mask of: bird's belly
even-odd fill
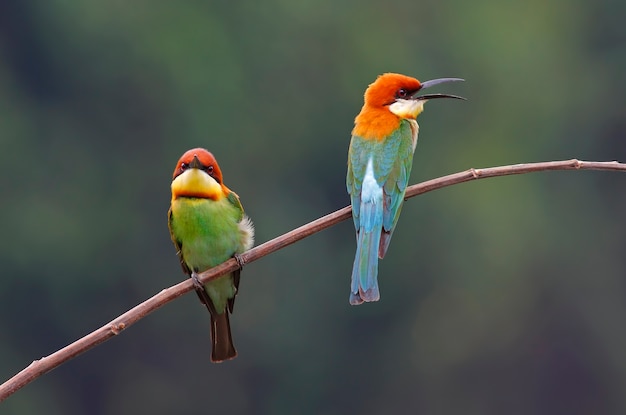
[[[191,270],[199,272],[220,264],[233,256],[239,249],[239,229],[234,215],[224,207],[207,205],[214,202],[202,201],[198,203],[186,203],[176,207],[176,213],[173,225],[174,232],[182,243],[182,254],[185,262]]]

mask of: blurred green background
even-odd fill
[[[0,378],[4,381],[29,364],[76,340],[183,277],[166,226],[171,174],[178,157],[189,148],[202,145],[216,154],[228,186],[238,192],[257,229],[258,244],[346,205],[345,169],[350,132],[366,87],[380,72],[398,72],[424,79],[456,75],[468,81],[435,90],[468,96],[468,102],[430,102],[420,120],[421,129],[411,183],[470,168],[559,159],[626,160],[626,4],[623,0],[425,1],[120,1],[6,1],[0,2],[0,149],[2,202],[0,260]],[[439,414],[624,414],[626,403],[626,174],[602,172],[548,172],[473,182],[422,195],[406,203],[388,255],[380,264],[381,302],[354,307],[348,305],[349,281],[355,246],[353,226],[348,221],[245,267],[232,323],[238,359],[219,365],[209,364],[209,317],[193,292],[166,306],[116,337],[26,386],[0,405],[2,414],[342,414],[416,413]]]

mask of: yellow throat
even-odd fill
[[[173,180],[171,185],[172,195],[172,200],[182,197],[206,198],[216,200],[218,200],[225,196],[224,189],[215,179],[205,172],[199,169],[191,168],[179,175]]]

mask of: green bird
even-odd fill
[[[168,213],[170,234],[184,272],[192,278],[200,301],[207,307],[211,316],[212,362],[221,362],[238,356],[233,344],[228,313],[232,313],[240,278],[240,269],[222,276],[203,285],[198,281],[197,274],[220,264],[252,247],[254,240],[254,230],[252,222],[245,214],[237,194],[224,185],[221,171],[213,155],[207,149],[195,148],[184,153],[178,162],[173,173],[171,206]]]

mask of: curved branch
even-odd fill
[[[98,329],[50,355],[35,361],[0,386],[0,402],[27,384],[69,360],[109,339],[152,312],[193,289],[192,279],[188,279],[164,290],[145,301]],[[519,164],[479,169],[472,169],[434,179],[408,187],[405,198],[407,199],[423,193],[460,183],[485,178],[552,170],[595,170],[626,171],[626,165],[616,161],[606,162],[580,161],[572,158],[572,160]],[[347,206],[282,235],[251,249],[240,256],[242,265],[259,259],[309,236],[321,231],[349,218],[351,214],[351,207]],[[198,275],[201,282],[207,282],[240,267],[237,260],[233,258]]]

